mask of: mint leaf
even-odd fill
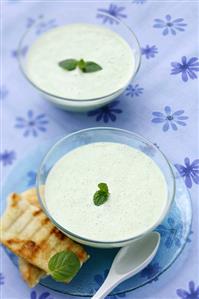
[[[60,252],[51,257],[49,261],[48,266],[50,273],[50,274],[54,280],[61,282],[67,282],[69,281],[76,275],[80,268],[80,262],[77,256],[71,251],[66,250],[61,252]]]
[[[76,69],[77,65],[78,65],[78,61],[74,59],[67,59],[65,60],[64,60],[60,62],[59,61],[59,66],[65,70],[71,71],[75,69]]]
[[[102,70],[102,67],[96,63],[91,61],[88,61],[88,63],[87,61],[83,70],[83,72],[88,73],[92,72],[96,72]]]
[[[109,194],[108,187],[106,183],[99,183],[98,186],[100,190],[96,191],[93,197],[93,201],[95,205],[99,206],[103,204],[108,200]]]

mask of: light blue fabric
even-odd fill
[[[181,256],[172,267],[155,282],[129,294],[124,298],[169,299],[180,298],[189,299],[188,294],[192,294],[192,299],[199,299],[199,291],[195,290],[199,285],[198,256],[198,224],[197,219],[199,210],[198,199],[199,182],[198,173],[198,134],[199,130],[198,113],[198,81],[199,71],[198,60],[193,57],[199,58],[198,1],[160,1],[138,0],[114,2],[104,1],[77,2],[59,1],[29,1],[11,0],[3,2],[2,9],[3,31],[3,56],[2,80],[0,88],[1,108],[2,139],[3,143],[0,154],[0,161],[2,169],[1,179],[4,180],[14,165],[18,162],[30,151],[41,144],[44,140],[57,137],[84,128],[96,126],[112,126],[124,128],[141,134],[156,144],[176,166],[180,174],[184,178],[192,197],[193,210],[194,216],[191,240]],[[47,27],[56,25],[56,11],[62,11],[66,18],[72,20],[74,14],[86,13],[91,20],[97,18],[100,25],[103,21],[110,22],[100,17],[100,9],[116,15],[125,21],[135,32],[140,42],[143,54],[141,67],[135,79],[122,96],[116,100],[120,101],[112,104],[105,110],[87,114],[75,114],[59,110],[43,99],[21,74],[16,57],[19,39],[28,27],[35,21],[39,21],[38,34]],[[18,271],[5,254],[1,247],[2,265],[0,280],[0,286],[2,293],[2,299],[30,299],[70,298],[47,290],[40,286],[35,289],[36,293],[29,290],[18,275]],[[49,291],[51,295],[46,298],[44,293]],[[193,285],[190,281],[194,281],[195,289]]]

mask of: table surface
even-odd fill
[[[193,225],[190,240],[183,253],[173,266],[156,281],[123,297],[127,298],[164,299],[180,298],[185,299],[199,299],[199,275],[198,264],[199,241],[197,216],[199,209],[198,195],[199,181],[198,133],[199,129],[198,114],[199,110],[198,97],[199,54],[198,50],[199,32],[198,28],[199,6],[199,1],[160,1],[138,0],[108,2],[110,1],[33,1],[11,0],[2,2],[1,16],[3,25],[2,39],[3,43],[0,93],[2,136],[2,143],[0,155],[1,177],[1,183],[15,165],[19,161],[29,152],[47,139],[66,134],[83,128],[99,126],[112,126],[127,129],[142,135],[149,139],[161,149],[177,168],[191,194],[193,209]],[[71,18],[75,14],[87,13],[91,20],[97,18],[100,24],[111,21],[100,17],[100,11],[105,11],[122,19],[134,30],[140,42],[142,50],[142,60],[141,67],[136,77],[123,94],[116,100],[115,104],[99,110],[94,114],[76,114],[62,111],[45,101],[28,83],[20,72],[17,57],[17,51],[18,41],[27,28],[36,22],[40,22],[37,31],[38,36],[47,29],[56,25],[56,12],[61,10],[66,12],[66,18]],[[0,284],[1,299],[54,299],[71,297],[52,292],[40,286],[30,290],[21,279],[16,268],[5,254],[0,247],[1,257]],[[34,177],[34,173],[30,173],[30,180]],[[120,298],[118,296],[112,296],[112,299]],[[21,52],[26,52],[26,46]],[[113,27],[118,25],[113,23]]]

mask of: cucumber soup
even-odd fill
[[[166,209],[168,192],[166,182],[163,174],[160,169],[153,160],[143,153],[127,145],[118,143],[100,142],[82,146],[71,151],[58,160],[50,171],[47,178],[45,188],[45,198],[47,210],[57,223],[70,232],[84,238],[97,241],[108,242],[120,241],[134,237],[145,232],[156,224]],[[109,189],[110,194],[108,200],[100,206],[96,206],[93,201],[93,196],[98,189],[98,184],[102,182],[106,183]]]
[[[53,95],[69,99],[80,100],[85,100],[104,97],[125,88],[128,84],[135,72],[135,56],[133,51],[125,40],[118,34],[102,26],[98,26],[89,24],[73,24],[55,28],[45,33],[35,41],[29,50],[27,55],[26,66],[26,71],[29,78],[37,87],[46,92]],[[78,69],[71,71],[67,71],[59,67],[59,62],[68,59],[83,59],[86,61],[93,61],[101,66],[102,70],[91,73],[85,73]]]

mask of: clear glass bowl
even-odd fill
[[[56,95],[48,93],[46,90],[42,90],[39,86],[34,83],[29,76],[26,67],[26,62],[28,51],[31,47],[34,42],[43,34],[48,31],[52,30],[52,26],[48,26],[42,30],[38,32],[38,28],[42,28],[42,20],[38,20],[27,30],[21,39],[19,43],[18,50],[18,59],[20,67],[27,80],[48,100],[56,105],[61,108],[66,110],[82,112],[92,110],[104,105],[112,101],[124,91],[128,84],[122,88],[114,92],[103,97],[96,98],[83,100],[79,100],[67,98],[60,97]],[[110,25],[108,22],[102,25],[102,26],[106,27],[123,37],[132,49],[135,57],[135,69],[131,79],[128,83],[134,78],[139,69],[141,61],[141,55],[140,46],[138,41],[133,31],[124,23],[120,20],[114,17],[109,14],[101,12],[101,15],[110,19]],[[91,19],[89,14],[85,14],[85,12],[78,16],[74,14],[71,19],[71,16],[66,16],[64,12],[59,12],[59,14],[56,13],[55,17],[56,19],[56,26],[61,26],[73,23],[87,23],[97,25],[101,25],[99,22],[99,19]],[[111,22],[115,23],[115,26],[111,25]]]
[[[108,127],[100,127],[98,128],[91,128],[82,130],[71,134],[61,139],[51,148],[42,161],[37,174],[37,190],[39,199],[44,211],[58,229],[62,231],[62,232],[80,243],[95,247],[100,247],[107,248],[124,246],[139,238],[153,230],[165,219],[175,195],[175,181],[172,169],[168,161],[161,151],[153,144],[144,138],[136,134],[126,130]],[[48,174],[50,170],[59,159],[67,153],[80,146],[97,142],[111,142],[125,144],[143,152],[151,158],[159,167],[164,175],[168,189],[168,197],[167,206],[162,214],[156,224],[145,231],[140,235],[134,236],[130,239],[115,241],[117,242],[104,242],[84,238],[71,232],[57,223],[52,217],[47,208],[44,195],[45,191],[45,185]]]

